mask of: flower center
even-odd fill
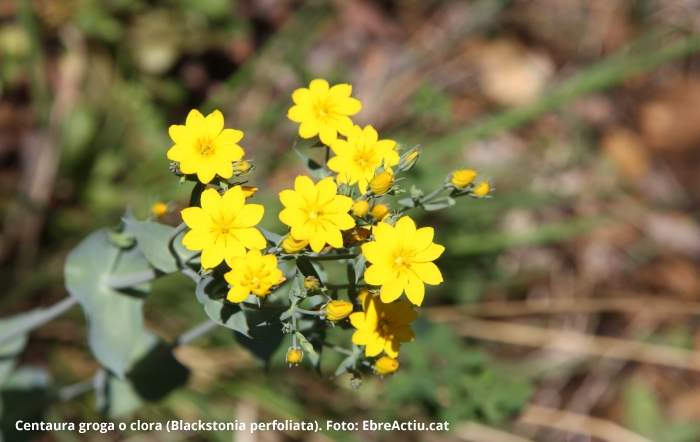
[[[319,214],[317,212],[313,211],[312,210],[309,214],[309,218],[314,220],[318,218]]]
[[[387,333],[390,331],[390,327],[388,323],[385,319],[381,319],[378,323],[378,327],[384,332]]]
[[[220,233],[224,234],[228,234],[229,232],[229,225],[221,225],[220,228]]]
[[[213,149],[210,145],[209,143],[203,142],[204,143],[200,143],[200,153],[205,156],[208,155],[212,154],[214,150]]]
[[[260,281],[259,277],[256,276],[251,279],[251,285],[256,286],[258,286],[260,283]]]
[[[404,265],[403,258],[402,256],[398,256],[394,261],[397,266],[401,266]]]

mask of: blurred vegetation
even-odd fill
[[[699,12],[692,4],[673,0],[603,1],[411,0],[308,2],[289,0],[0,0],[0,251],[3,317],[65,299],[63,266],[67,253],[93,230],[116,225],[128,206],[138,219],[146,219],[153,201],[170,202],[175,209],[162,220],[175,226],[191,192],[168,171],[169,124],[181,124],[190,109],[222,110],[229,126],[246,132],[241,144],[257,166],[250,182],[261,190],[254,198],[267,208],[261,227],[280,231],[278,193],[304,171],[291,149],[297,127],[285,118],[293,90],[318,77],[352,84],[364,107],[357,120],[410,147],[419,143],[425,151],[411,178],[425,191],[440,186],[448,172],[463,166],[476,170],[495,187],[494,200],[465,201],[452,209],[430,213],[418,222],[436,226],[436,241],[448,248],[438,262],[446,282],[429,289],[415,343],[402,346],[400,371],[389,379],[365,376],[363,389],[350,390],[348,374],[328,380],[342,357],[326,355],[322,377],[307,368],[288,369],[279,350],[266,372],[230,332],[222,329],[175,350],[174,370],[189,369],[189,384],[132,412],[142,399],[123,384],[121,402],[107,412],[110,417],[155,422],[169,419],[239,421],[283,419],[310,420],[446,420],[454,424],[449,434],[324,433],[333,440],[407,440],[431,438],[485,440],[486,435],[464,424],[474,421],[526,439],[541,441],[625,440],[618,431],[622,426],[652,441],[696,441],[700,432],[700,366],[684,370],[619,358],[614,348],[594,359],[581,356],[577,342],[570,341],[571,353],[523,346],[507,335],[487,342],[460,329],[483,304],[519,301],[520,315],[489,313],[492,323],[513,321],[547,330],[552,341],[569,338],[562,331],[654,344],[642,351],[667,351],[668,360],[697,361],[700,348],[697,317],[700,298],[700,184],[700,61]],[[6,440],[79,441],[125,440],[143,433],[126,431],[116,439],[97,433],[8,434],[14,420],[41,412],[49,422],[98,422],[100,398],[91,393],[64,398],[62,388],[90,381],[99,369],[88,349],[83,314],[78,308],[32,333],[17,359],[20,366],[2,385],[3,418],[0,425]],[[188,279],[178,275],[156,281],[144,305],[147,323],[162,346],[206,319]],[[612,299],[651,303],[648,309],[582,309],[580,302]],[[573,425],[537,416],[542,406],[582,417]],[[204,441],[232,440],[230,434],[214,432],[182,436]],[[273,434],[269,440],[308,438],[307,434]],[[312,157],[323,154],[300,142],[298,147]],[[546,311],[556,302],[569,302],[566,310]],[[15,355],[13,348],[1,347],[2,356]],[[344,339],[330,329],[328,341]],[[151,440],[172,440],[154,432]]]

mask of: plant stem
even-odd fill
[[[76,298],[68,297],[45,309],[38,309],[26,313],[27,319],[20,324],[0,336],[0,344],[17,337],[22,334],[27,333],[47,323],[71,309],[77,302]]]
[[[338,255],[334,255],[312,256],[305,257],[310,261],[328,261],[335,260],[350,259],[354,259],[361,254],[340,254]]]
[[[178,269],[181,270],[183,269],[183,264],[179,255],[174,247],[174,242],[175,238],[187,228],[187,225],[183,222],[173,230],[168,240],[168,248],[171,254],[174,258]]]
[[[189,330],[183,333],[178,337],[176,345],[183,345],[188,344],[192,342],[217,328],[220,325],[209,319],[196,326]]]
[[[312,316],[325,316],[327,312],[323,311],[312,311],[296,307],[294,310],[300,313]]]

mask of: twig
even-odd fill
[[[595,336],[567,331],[547,329],[532,326],[471,318],[465,321],[457,326],[457,333],[463,336],[489,340],[516,345],[536,347],[545,347],[549,349],[600,357],[627,360],[689,370],[700,371],[700,352],[623,339]]]
[[[687,314],[700,315],[700,303],[662,299],[658,297],[636,297],[632,298],[598,298],[548,299],[544,302],[520,301],[494,301],[473,305],[454,307],[434,307],[425,310],[429,318],[434,321],[444,322],[465,320],[465,316],[502,317],[523,316],[537,314],[584,313],[595,313],[609,311],[614,311],[632,313],[647,311],[657,314]]]
[[[338,254],[337,255],[333,255],[311,256],[305,256],[310,261],[323,261],[334,260],[349,259],[353,259],[360,255],[358,254]]]
[[[22,334],[26,333],[47,323],[71,309],[78,301],[72,297],[68,297],[45,309],[38,309],[34,311],[27,312],[28,318],[12,329],[0,335],[0,344],[1,344]]]
[[[181,270],[183,268],[183,264],[179,255],[174,247],[174,242],[175,238],[187,228],[187,225],[183,222],[175,228],[172,232],[168,240],[168,248],[171,254],[174,258],[176,262],[177,268]]]
[[[520,417],[519,422],[525,424],[529,424],[556,429],[569,432],[588,435],[593,438],[597,438],[611,442],[654,442],[611,421],[581,414],[558,410],[531,404],[527,406],[524,412]]]
[[[531,440],[500,430],[480,424],[476,422],[467,421],[459,424],[458,425],[454,433],[457,438],[471,442],[532,442]]]

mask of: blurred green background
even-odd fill
[[[94,229],[116,225],[127,207],[143,220],[156,200],[174,205],[162,222],[177,225],[192,184],[180,185],[168,170],[169,124],[182,124],[190,109],[223,111],[228,125],[246,132],[241,145],[256,166],[249,183],[261,189],[253,199],[267,208],[262,227],[282,233],[277,194],[305,170],[291,150],[298,126],[286,118],[293,90],[316,78],[351,83],[364,108],[354,119],[407,146],[422,145],[423,156],[406,181],[430,192],[455,168],[472,168],[495,187],[494,199],[462,200],[453,209],[419,215],[419,224],[436,227],[436,242],[448,247],[438,262],[446,282],[429,289],[415,328],[417,340],[402,347],[400,372],[387,379],[366,375],[361,390],[350,390],[348,374],[329,380],[341,357],[324,353],[323,377],[304,367],[286,368],[283,344],[267,374],[224,328],[176,350],[176,358],[191,370],[189,382],[159,402],[147,404],[116,420],[155,422],[169,420],[392,420],[449,421],[451,430],[443,433],[227,433],[173,434],[154,432],[5,434],[5,440],[66,441],[393,440],[685,442],[700,441],[700,268],[700,57],[700,6],[694,1],[654,0],[307,1],[277,0],[0,0],[0,280],[3,317],[65,299],[62,271],[66,254]],[[51,375],[48,397],[21,401],[6,395],[1,428],[39,412],[50,422],[93,422],[101,419],[93,392],[60,400],[59,389],[90,379],[99,368],[88,350],[83,313],[78,308],[33,332],[18,362]],[[146,324],[167,342],[206,319],[188,278],[177,275],[156,281],[145,305]],[[349,331],[333,330],[328,340],[349,343]]]

